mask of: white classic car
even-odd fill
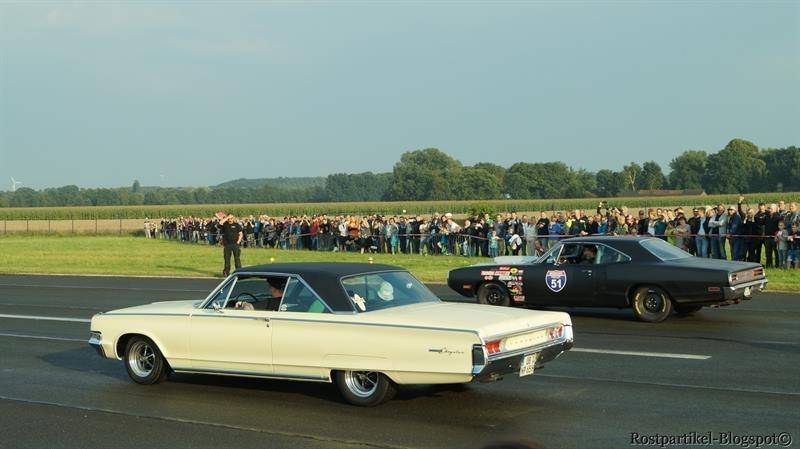
[[[398,384],[440,384],[498,380],[509,373],[523,377],[572,347],[573,337],[570,316],[565,313],[489,307],[481,305],[443,302],[406,270],[382,264],[305,263],[301,264],[272,264],[242,269],[229,276],[203,300],[161,302],[100,313],[92,317],[90,343],[101,356],[123,361],[129,375],[138,384],[152,384],[163,380],[170,372],[211,374],[323,382],[335,382],[348,403],[367,406],[376,405],[391,398]]]

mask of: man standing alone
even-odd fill
[[[243,238],[243,227],[236,221],[234,216],[231,214],[226,217],[221,229],[222,236],[224,265],[223,276],[230,276],[230,262],[231,254],[233,254],[235,267],[237,269],[241,268],[240,251],[240,244]]]

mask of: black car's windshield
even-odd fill
[[[562,243],[556,243],[556,244],[536,260],[534,263],[555,263],[561,249]]]
[[[410,304],[441,301],[431,291],[408,272],[400,271],[393,271],[351,276],[342,279],[341,283],[359,313],[402,306]]]
[[[682,259],[692,257],[692,255],[658,238],[653,238],[640,241],[641,246],[648,250],[649,252],[663,261]]]

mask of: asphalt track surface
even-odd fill
[[[696,316],[652,324],[635,322],[630,311],[573,309],[576,348],[529,377],[456,387],[415,387],[402,389],[395,400],[376,408],[356,408],[343,403],[333,386],[326,384],[182,375],[155,386],[138,386],[128,379],[121,362],[102,359],[86,344],[89,329],[86,321],[96,312],[156,301],[202,298],[217,280],[38,276],[0,276],[0,448],[182,447],[207,448],[385,448],[479,448],[491,441],[524,438],[551,448],[631,448],[631,433],[671,435],[728,432],[741,436],[789,433],[794,440],[800,437],[800,294],[764,293],[741,305],[700,311]],[[444,286],[433,287],[445,299],[460,300]]]

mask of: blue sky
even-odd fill
[[[0,189],[8,189],[10,175],[35,188],[73,184],[87,187],[129,185],[135,177],[146,185],[211,185],[237,177],[316,176],[337,172],[388,171],[403,151],[437,146],[466,164],[488,160],[506,166],[518,161],[562,161],[577,168],[618,168],[630,161],[656,160],[663,165],[686,149],[718,150],[735,136],[748,139],[765,148],[800,144],[800,2],[441,2],[183,2],[41,3],[0,3]]]

